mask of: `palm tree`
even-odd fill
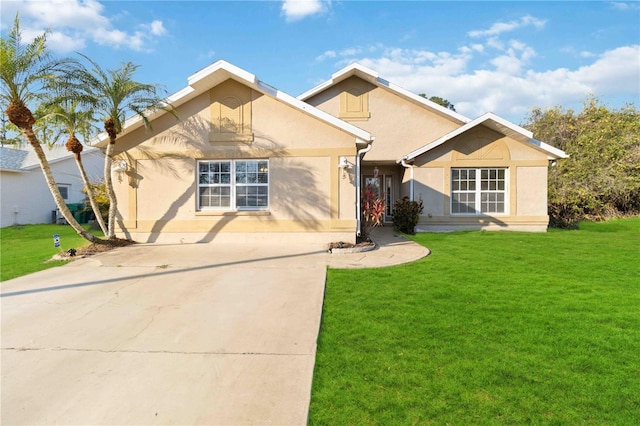
[[[117,210],[117,201],[111,176],[111,170],[117,137],[123,130],[123,125],[127,115],[132,113],[140,117],[146,127],[150,129],[149,114],[158,109],[164,109],[170,112],[175,116],[173,109],[160,94],[162,90],[160,86],[140,83],[133,79],[135,72],[139,66],[129,62],[122,64],[120,68],[113,70],[104,70],[94,61],[84,55],[79,54],[89,62],[91,69],[80,65],[71,75],[71,81],[67,82],[70,86],[74,99],[87,105],[99,114],[104,124],[104,128],[109,138],[109,143],[106,149],[106,158],[104,170],[104,179],[110,203],[108,219],[108,232],[107,236],[110,240],[115,238],[115,218]]]
[[[0,77],[1,81],[0,98],[7,106],[5,112],[9,121],[17,127],[32,147],[37,157],[49,189],[59,210],[67,221],[79,235],[91,242],[100,242],[100,239],[85,231],[76,220],[65,203],[54,178],[39,140],[33,129],[36,119],[27,105],[32,102],[36,101],[40,93],[36,90],[38,85],[44,85],[46,81],[69,65],[69,61],[63,60],[52,60],[46,45],[46,33],[36,37],[30,44],[23,44],[19,24],[19,17],[16,13],[14,24],[6,38],[0,39]]]
[[[97,221],[105,237],[108,231],[93,192],[93,187],[88,179],[86,171],[82,162],[81,153],[83,150],[83,146],[77,138],[75,134],[79,133],[83,136],[84,140],[88,140],[94,121],[91,111],[77,109],[77,102],[67,101],[57,102],[55,101],[48,105],[45,111],[46,115],[51,118],[53,124],[63,128],[69,136],[65,145],[68,151],[72,152],[81,175],[87,196]]]

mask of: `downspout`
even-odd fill
[[[401,161],[401,165],[406,168],[410,169],[410,201],[414,201],[414,169],[412,165],[406,163],[406,159],[402,159]]]
[[[373,136],[370,141],[367,141],[367,146],[357,151],[356,158],[356,168],[355,172],[356,182],[356,205],[357,225],[357,229],[356,236],[359,237],[361,236],[361,225],[362,227],[361,218],[361,160],[365,153],[371,150],[375,138]]]

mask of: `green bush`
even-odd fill
[[[594,98],[585,100],[582,111],[576,112],[559,107],[542,110],[538,108],[533,110],[524,126],[533,132],[535,138],[546,142],[565,151],[570,158],[559,159],[556,165],[549,168],[549,193],[548,200],[550,223],[552,227],[575,228],[582,220],[597,221],[640,214],[640,113],[633,104],[616,110],[607,108]]]
[[[419,216],[424,207],[422,201],[410,201],[409,197],[405,196],[400,200],[396,201],[394,205],[393,216],[393,221],[394,229],[407,234],[415,235],[415,228],[419,220]]]

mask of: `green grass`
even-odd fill
[[[0,281],[4,281],[31,273],[61,265],[67,263],[64,261],[55,261],[47,262],[55,253],[63,252],[71,248],[76,248],[89,244],[68,225],[55,225],[27,225],[16,227],[10,227],[0,228]],[[53,234],[60,234],[61,248],[54,248]]]
[[[600,223],[582,223],[579,231],[551,230],[546,234],[499,232],[465,232],[445,234],[418,234],[414,239],[432,250],[431,256],[408,265],[372,270],[329,270],[315,369],[309,420],[310,425],[574,425],[583,424],[640,425],[640,217]]]

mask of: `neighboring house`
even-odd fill
[[[52,223],[53,218],[52,212],[58,210],[46,183],[36,155],[30,145],[26,145],[19,148],[7,146],[0,147],[0,227],[22,224]],[[55,146],[50,149],[46,146],[42,146],[48,160],[54,177],[63,197],[68,204],[84,202],[86,196],[83,192],[83,184],[73,154],[67,151],[64,146]],[[94,182],[102,180],[104,161],[104,156],[99,149],[86,147],[81,155],[89,179]]]
[[[531,133],[490,113],[474,121],[393,85],[365,68],[354,64],[335,74],[331,79],[296,99],[260,81],[252,74],[221,60],[188,78],[188,86],[169,98],[181,121],[160,109],[150,116],[152,130],[146,130],[139,118],[128,119],[116,144],[115,188],[118,198],[118,234],[141,241],[209,241],[214,238],[265,237],[275,234],[318,241],[354,241],[360,229],[360,193],[365,185],[374,185],[387,200],[386,222],[391,222],[393,203],[404,196],[423,200],[425,207],[419,229],[449,230],[471,227],[503,227],[507,229],[545,230],[547,225],[546,182],[548,162],[566,156],[563,152],[533,139]],[[109,141],[103,133],[96,144],[103,149]]]

